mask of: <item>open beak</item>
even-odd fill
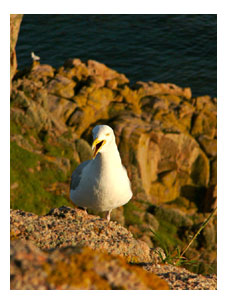
[[[94,159],[101,148],[106,142],[106,140],[99,140],[97,137],[93,142],[92,147],[93,153],[93,157]]]

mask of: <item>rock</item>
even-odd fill
[[[206,154],[210,157],[215,157],[217,154],[217,139],[212,139],[206,135],[200,135],[198,139],[199,142]]]
[[[144,266],[144,268],[149,271],[154,272],[161,278],[162,278],[166,279],[169,284],[171,290],[177,290],[213,290],[217,289],[217,280],[216,275],[209,275],[205,277],[201,275],[197,275],[192,273],[181,267],[177,267],[170,265],[165,265],[161,267],[157,267],[154,265],[148,265]]]
[[[12,91],[11,98],[12,96],[12,100],[11,104],[15,107],[23,109],[27,109],[30,105],[31,104],[30,100],[25,94],[23,91]]]
[[[10,14],[10,85],[15,74],[17,67],[16,51],[15,50],[19,32],[20,26],[22,20],[23,14]]]
[[[109,89],[104,87],[105,88],[100,88],[93,90],[90,94],[89,92],[87,104],[92,106],[97,110],[99,110],[103,108],[103,107],[107,107],[110,102],[114,99],[114,95],[112,91],[112,90]]]
[[[213,101],[213,99],[209,96],[205,95],[207,96],[202,96],[194,98],[193,99],[193,104],[194,104],[197,111],[205,111],[205,110],[209,111],[216,112],[216,106]]]
[[[47,112],[40,106],[33,103],[28,107],[28,108],[26,112],[24,124],[25,124],[30,128],[35,128],[37,131],[38,132],[42,129],[49,129],[51,125],[51,121],[49,116]]]
[[[202,202],[203,208],[202,206],[203,212],[211,212],[216,208],[217,204],[217,185],[210,185],[206,190],[206,192]]]
[[[191,128],[192,118],[193,115],[195,110],[194,108],[189,102],[185,101],[179,105],[177,110],[178,112],[178,117],[182,124],[183,125],[187,128],[188,133],[189,132]]]
[[[62,120],[63,123],[66,123],[70,117],[77,107],[77,104],[73,102],[68,99],[63,98],[50,94],[48,94],[47,110],[56,118],[59,120]]]
[[[72,98],[74,95],[74,88],[76,84],[74,81],[69,79],[65,77],[60,74],[57,74],[55,78],[48,83],[47,89],[49,94],[53,94],[64,98]]]
[[[202,111],[197,114],[196,115],[193,121],[192,129],[191,130],[191,134],[195,137],[197,137],[203,134],[207,135],[211,139],[215,137],[217,132],[216,127],[217,122],[215,113],[211,112],[205,110],[205,111],[202,112]]]
[[[189,88],[184,88],[184,89],[174,84],[166,83],[161,83],[161,84],[154,82],[150,81],[146,83],[141,81],[137,81],[139,82],[136,82],[135,88],[139,89],[141,88],[145,91],[147,95],[169,94],[170,94],[178,96],[185,97],[186,99],[190,99],[191,97],[191,89]]]
[[[75,80],[79,82],[83,81],[82,82],[86,81],[89,75],[89,72],[87,67],[86,66],[80,59],[76,58],[70,58],[65,61],[64,66],[59,68],[58,70],[59,74],[60,74],[70,79],[71,79]]]
[[[127,109],[134,112],[136,114],[141,114],[140,101],[140,96],[137,91],[132,90],[131,88],[125,85],[125,86],[120,89],[120,93],[123,97],[124,98],[123,100],[128,104]]]
[[[11,289],[46,289],[83,290],[94,289],[96,290],[123,289],[127,290],[132,289],[146,290],[144,289],[169,289],[167,283],[162,279],[138,266],[134,266],[127,264],[123,258],[92,250],[88,248],[82,248],[78,247],[62,249],[44,253],[29,242],[16,240],[11,242]]]
[[[149,135],[144,133],[145,134],[138,134],[139,137],[137,151],[137,161],[139,166],[139,170],[140,176],[142,180],[142,184],[144,188],[146,193],[148,194],[150,193],[151,183],[157,179],[157,169],[158,163],[160,159],[160,151],[158,145],[150,140],[150,136]]]
[[[207,158],[204,153],[200,153],[192,165],[191,170],[191,177],[194,183],[195,184],[201,186],[207,186],[209,182],[210,173],[209,162]]]
[[[68,207],[62,207],[51,210],[46,216],[34,217],[26,216],[26,213],[21,217],[20,211],[16,210],[11,210],[11,229],[14,230],[16,228],[20,230],[17,236],[21,239],[30,240],[40,248],[44,250],[45,249],[60,248],[72,245],[80,245],[87,246],[93,249],[99,248],[100,251],[106,251],[111,254],[123,256],[130,262],[150,262],[152,258],[150,255],[150,250],[147,244],[143,242],[135,240],[132,235],[128,230],[113,221],[107,227],[107,221],[91,215],[85,216],[84,211],[77,209],[72,209]],[[25,230],[28,225],[32,226],[35,234]],[[19,222],[22,224],[18,227]]]
[[[42,79],[45,82],[47,82],[49,79],[54,77],[54,75],[55,69],[51,66],[46,64],[42,64],[42,65],[38,62],[34,61],[32,66],[31,71],[29,75],[29,79],[31,79],[35,81]]]
[[[212,160],[210,164],[210,185],[217,185],[217,158],[213,160]]]
[[[67,121],[67,125],[71,127],[74,126],[78,126],[85,116],[82,109],[80,108],[76,108],[70,116]]]
[[[101,76],[106,82],[106,80],[117,79],[120,84],[126,83],[130,82],[129,81],[124,74],[120,74],[113,70],[109,68],[105,65],[96,61],[92,60],[88,60],[87,64],[88,70],[90,75],[94,76],[98,75]]]
[[[160,248],[149,249],[145,242],[134,240],[126,229],[112,222],[106,227],[102,226],[107,222],[96,217],[86,215],[84,211],[65,207],[52,209],[46,216],[39,216],[19,210],[11,211],[11,220],[10,277],[11,289],[29,290],[52,289],[70,290],[79,289],[157,289],[216,289],[216,275],[210,278],[192,273],[180,267],[161,264],[161,260],[166,258],[164,251]],[[122,250],[129,251],[128,247],[122,247],[123,242],[127,242],[131,248],[132,240],[136,241],[144,256],[151,256],[150,263],[140,264],[137,255],[130,257],[131,265],[127,262],[129,258]],[[105,234],[111,247],[115,244],[122,249],[114,254],[109,252],[109,248],[104,249]],[[97,238],[97,247],[92,249],[93,235]],[[67,231],[68,241],[71,235],[75,237],[70,242],[66,242],[64,231]],[[85,236],[79,243],[75,240],[81,235]],[[72,228],[76,225],[82,227],[78,231]],[[53,250],[42,250],[49,247]]]

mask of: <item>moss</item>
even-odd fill
[[[183,247],[183,243],[179,238],[177,233],[178,231],[178,227],[175,225],[171,223],[166,220],[159,218],[159,228],[156,233],[156,234],[153,238],[153,244],[156,246],[162,247],[165,251],[171,252],[172,251],[178,246]]]
[[[10,134],[12,135],[17,134],[21,134],[21,129],[20,125],[16,124],[13,120],[10,120]]]
[[[65,151],[59,146],[51,144],[47,142],[45,142],[44,145],[44,153],[52,156],[59,157],[63,157],[65,153],[64,153]]]
[[[124,205],[124,212],[125,222],[127,226],[132,225],[140,225],[142,224],[142,220],[141,219],[137,214],[138,212],[142,212],[141,211],[131,200],[128,204]]]
[[[10,148],[10,158],[11,162],[10,175],[10,180],[11,184],[16,182],[20,185],[15,189],[11,191],[11,208],[16,209],[21,209],[39,214],[43,214],[51,208],[69,204],[67,200],[63,196],[59,196],[49,192],[45,189],[51,184],[57,181],[62,182],[66,181],[66,177],[62,170],[59,169],[55,164],[45,161],[42,156],[28,151],[20,147],[13,141]],[[38,163],[42,170],[37,170]]]
[[[187,198],[180,196],[175,199],[171,201],[167,202],[166,201],[166,205],[170,207],[177,208],[180,210],[181,210],[185,212],[189,209],[194,206]]]

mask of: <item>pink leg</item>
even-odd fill
[[[112,209],[108,211],[107,210],[106,218],[108,221],[109,223],[110,219],[110,216]]]

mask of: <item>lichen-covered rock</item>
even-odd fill
[[[166,83],[159,84],[151,81],[147,82],[137,81],[135,87],[139,89],[141,88],[145,91],[147,95],[169,94],[176,95],[176,96],[185,97],[186,99],[190,99],[191,97],[191,89],[189,88],[184,88],[184,89],[174,84]]]
[[[35,61],[34,61],[32,65],[31,70],[29,75],[29,79],[36,81],[42,79],[45,83],[49,80],[54,77],[54,75],[55,69],[51,66],[46,64],[42,64],[42,66],[39,62]]]
[[[101,76],[104,80],[107,80],[116,79],[120,85],[121,84],[128,83],[129,81],[125,75],[117,73],[116,71],[109,68],[105,65],[96,61],[92,60],[88,60],[87,64],[88,70],[90,75],[97,75]]]
[[[205,152],[208,156],[209,157],[215,157],[217,154],[217,139],[212,139],[209,137],[205,135],[200,135],[198,139],[199,142]]]
[[[16,240],[11,242],[11,289],[33,290],[34,289],[83,290],[108,290],[112,289],[131,290],[149,290],[147,289],[160,290],[169,289],[167,282],[152,273],[148,272],[140,267],[129,265],[123,258],[95,250],[95,251],[87,247],[83,248],[78,247],[61,249],[50,252],[44,252],[40,250],[28,241],[22,241]]]
[[[54,79],[49,82],[47,88],[49,94],[53,94],[64,98],[72,98],[74,95],[74,88],[76,84],[74,81],[61,75],[62,74],[57,74]]]
[[[48,96],[47,106],[47,110],[57,119],[60,120],[64,123],[66,123],[66,122],[77,107],[77,104],[68,99],[57,96],[50,94]]]
[[[217,114],[206,110],[198,113],[195,117],[192,128],[191,133],[194,137],[201,136],[199,135],[203,134],[207,135],[211,139],[215,137],[217,133],[216,125],[217,125],[216,115]]]
[[[131,258],[131,264],[128,263],[129,259],[124,258],[124,252],[112,254],[108,253],[108,248],[104,250],[103,245],[104,234],[99,228],[99,222],[106,222],[96,217],[92,217],[89,226],[85,227],[88,216],[81,210],[75,210],[65,207],[52,210],[46,217],[40,217],[31,213],[27,213],[20,210],[11,211],[11,217],[10,280],[11,289],[33,290],[34,289],[56,289],[60,290],[79,289],[92,289],[96,290],[107,289],[123,289],[127,290],[134,289],[150,289],[154,290],[173,289],[216,289],[216,275],[206,277],[192,273],[180,267],[176,267],[171,265],[160,264],[161,260],[166,258],[164,251],[159,247],[150,250],[151,259],[150,263],[138,263],[137,256]],[[110,223],[104,230],[112,243],[123,250],[127,250],[120,245],[126,238],[131,244],[132,240],[129,232],[125,237],[118,224],[114,226]],[[68,230],[68,235],[72,234],[84,234],[84,242],[76,243],[63,243],[59,247],[57,240],[64,240],[64,230]],[[96,248],[92,249],[90,245],[86,244],[86,240],[90,241],[93,229],[91,224],[96,222],[95,232],[98,242]],[[80,222],[81,229],[78,231],[73,229],[76,213]],[[203,237],[205,242],[209,241],[211,232],[212,225]],[[141,245],[141,249],[147,251],[146,243],[138,241]],[[58,234],[56,241],[51,237]],[[45,250],[51,246],[53,250]]]

